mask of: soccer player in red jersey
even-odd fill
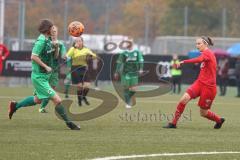
[[[198,77],[196,81],[190,86],[181,98],[177,106],[174,117],[171,123],[170,123],[166,126],[163,127],[166,128],[176,128],[177,124],[178,121],[185,108],[186,104],[192,99],[199,97],[198,105],[200,108],[200,114],[201,116],[210,120],[216,122],[214,128],[217,129],[221,128],[222,124],[224,123],[225,119],[212,112],[210,109],[213,101],[216,95],[217,90],[216,83],[216,72],[217,66],[216,59],[213,53],[209,48],[209,46],[213,46],[213,42],[211,38],[203,36],[204,37],[197,38],[196,41],[196,45],[197,49],[201,52],[200,56],[196,58],[181,61],[178,67],[183,64],[190,63],[201,63],[199,76]]]
[[[0,44],[0,76],[3,70],[3,62],[9,55],[9,51],[5,45],[4,44]]]

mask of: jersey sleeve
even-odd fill
[[[61,42],[59,42],[60,54],[62,58],[66,52],[66,49],[63,43]]]
[[[183,63],[201,63],[201,62],[209,60],[208,56],[203,53],[203,55],[202,53],[199,57],[186,60],[183,61]]]
[[[37,40],[34,45],[32,51],[32,55],[34,55],[38,56],[44,51],[45,45],[45,41],[43,41]]]
[[[72,47],[68,50],[68,51],[66,55],[68,56],[66,57],[72,57],[74,53],[74,49],[76,48]]]

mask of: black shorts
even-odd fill
[[[85,66],[72,66],[71,68],[71,72],[72,84],[76,84],[86,82],[90,82],[87,70],[87,67]]]

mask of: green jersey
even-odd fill
[[[42,62],[51,67],[53,66],[54,50],[54,49],[52,45],[50,37],[48,40],[42,33],[38,38],[34,44],[32,51],[32,54],[38,56],[42,61]],[[32,61],[32,72],[35,73],[46,73],[46,72],[45,68],[44,68],[34,61]]]
[[[53,97],[56,93],[51,87],[49,83],[49,78],[51,74],[47,73],[46,72],[45,68],[41,67],[39,64],[34,61],[32,61],[32,72],[31,77],[32,83],[34,87],[36,96],[40,99],[48,98]],[[44,35],[41,34],[38,38],[34,44],[32,51],[32,54],[38,56],[41,60],[44,63],[50,67],[54,66],[53,65],[54,53],[54,49],[50,38],[47,39]]]
[[[138,71],[143,69],[143,63],[144,61],[143,54],[139,51],[135,49],[136,50],[132,50],[124,51],[123,52],[119,54],[119,56],[117,60],[117,65],[116,72],[124,74],[131,73],[137,73]]]

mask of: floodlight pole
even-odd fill
[[[106,3],[105,8],[105,21],[104,34],[105,34],[104,39],[104,46],[107,42],[107,38],[109,33],[109,15],[110,3],[109,5],[110,1],[106,0],[105,1],[105,5]]]
[[[67,41],[67,37],[68,37],[67,33],[67,29],[68,25],[67,27],[68,21],[68,7],[69,9],[68,4],[68,0],[65,0],[64,9],[64,40]]]
[[[226,37],[226,8],[223,8],[222,15],[222,37]]]
[[[147,51],[149,43],[149,10],[150,8],[147,4],[145,7],[144,5],[145,20],[145,30],[144,34],[145,48],[145,53],[147,53]]]
[[[188,6],[185,6],[184,11],[184,35],[185,37],[188,36]]]
[[[4,20],[5,14],[4,16],[5,12],[4,10],[5,8],[5,0],[0,0],[0,43],[4,43]]]
[[[21,0],[20,2],[19,0],[19,12],[18,27],[18,35],[20,47],[20,48],[18,49],[23,50],[24,46],[25,32],[25,0]]]

